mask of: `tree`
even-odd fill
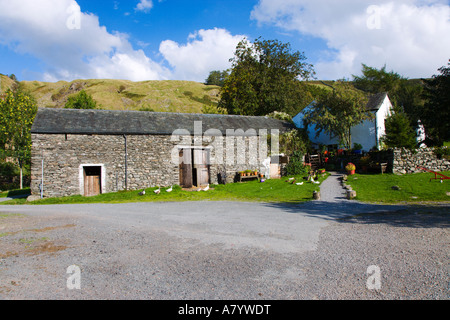
[[[223,86],[225,81],[229,75],[229,71],[227,70],[222,71],[214,70],[216,71],[211,71],[208,77],[205,81],[205,84],[208,85],[214,85],[222,87]]]
[[[86,90],[82,90],[77,94],[69,97],[67,102],[65,106],[65,108],[72,109],[96,109],[97,105],[96,101],[89,95],[84,91]]]
[[[365,120],[370,119],[374,116],[369,112],[365,108],[367,104],[368,100],[365,94],[357,90],[352,89],[347,82],[342,82],[334,87],[331,92],[319,96],[316,100],[311,109],[305,111],[305,117],[306,123],[314,124],[317,131],[317,137],[322,131],[332,135],[338,136],[341,144],[350,150],[352,145],[351,134],[351,128],[363,122]]]
[[[382,92],[392,92],[397,90],[403,80],[407,79],[396,73],[392,71],[387,73],[386,66],[384,66],[379,70],[375,68],[362,64],[362,76],[357,76],[353,75],[353,80],[355,87],[363,91],[374,94]]]
[[[391,102],[401,108],[408,116],[411,122],[411,125],[416,126],[421,117],[421,110],[424,104],[424,100],[422,96],[423,86],[421,80],[410,80],[393,71],[387,72],[385,65],[380,69],[378,69],[362,64],[362,76],[357,76],[353,75],[353,82],[356,88],[368,93],[373,94],[384,92],[388,92]]]
[[[226,109],[229,114],[252,115],[262,116],[275,111],[285,112],[293,115],[301,109],[302,97],[307,94],[307,87],[299,81],[303,79],[307,79],[314,75],[313,66],[305,62],[306,58],[302,52],[292,52],[290,44],[282,43],[276,40],[265,40],[257,39],[254,43],[250,43],[246,40],[241,41],[237,46],[234,58],[231,59],[232,65],[231,73],[225,81],[221,91],[221,99],[219,106]]]
[[[0,136],[1,148],[7,156],[11,157],[16,159],[19,165],[20,171],[20,188],[23,189],[23,167],[30,162],[31,154],[31,135],[30,131],[37,111],[37,107],[36,103],[32,97],[20,91],[14,92],[9,89],[2,99],[0,99]]]
[[[408,116],[403,111],[396,109],[390,116],[385,119],[385,125],[386,135],[382,138],[382,142],[389,148],[402,147],[410,149],[414,149],[417,144],[416,139],[416,135],[410,123]]]
[[[431,80],[425,80],[425,87],[424,96],[427,100],[424,106],[421,119],[424,126],[428,141],[435,145],[440,146],[446,141],[450,141],[450,59],[448,65],[448,67],[443,66],[437,70],[441,73],[438,75],[434,75]]]

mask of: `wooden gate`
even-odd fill
[[[86,197],[95,196],[101,194],[101,167],[84,167],[84,194]]]

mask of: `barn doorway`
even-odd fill
[[[100,166],[84,166],[83,169],[84,191],[84,196],[89,197],[98,195],[102,193],[102,187],[101,183],[102,179],[102,167]]]
[[[210,183],[210,150],[206,149],[200,149],[184,148],[180,150],[180,186],[183,188],[188,188],[205,186]]]

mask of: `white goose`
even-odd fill
[[[209,188],[209,184],[202,190],[204,191],[208,191],[210,187]]]
[[[165,191],[167,192],[172,192],[173,190],[173,186],[170,187],[170,188]]]
[[[158,189],[153,192],[156,194],[160,194],[160,187],[158,187]]]

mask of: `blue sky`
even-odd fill
[[[0,74],[14,74],[21,80],[53,81],[86,78],[109,78],[133,80],[189,80],[202,82],[212,70],[227,69],[237,43],[245,37],[251,41],[258,37],[289,42],[293,50],[304,52],[309,62],[314,64],[318,79],[329,80],[348,78],[361,72],[361,62],[377,68],[384,66],[409,78],[426,77],[436,74],[439,67],[446,65],[450,56],[450,41],[445,41],[450,33],[450,8],[448,0],[339,0],[223,0],[217,1],[187,0],[12,0],[0,0]]]

